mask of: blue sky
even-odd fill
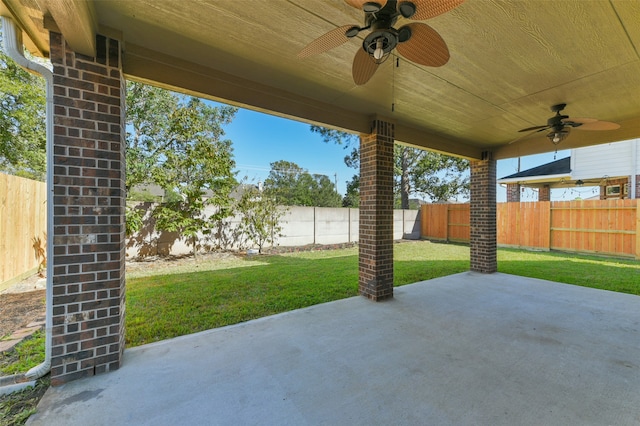
[[[225,127],[226,137],[233,142],[234,156],[236,163],[236,168],[239,172],[238,178],[242,179],[246,176],[249,180],[262,181],[269,175],[270,163],[280,160],[293,162],[313,174],[323,174],[329,176],[332,182],[337,178],[338,190],[343,195],[346,189],[346,181],[350,180],[357,171],[346,166],[343,160],[350,150],[332,143],[325,143],[317,134],[310,132],[310,125],[240,108],[233,122]]]
[[[267,178],[270,168],[270,163],[280,160],[292,161],[313,174],[326,174],[333,182],[337,175],[338,192],[344,194],[347,182],[358,171],[348,168],[344,163],[343,158],[349,151],[341,146],[326,143],[316,134],[311,132],[308,124],[240,108],[233,122],[225,127],[226,137],[233,142],[234,155],[240,180],[245,177],[256,183]],[[525,170],[551,161],[569,156],[570,150],[565,150],[521,158],[521,170]],[[552,200],[571,200],[577,197],[587,198],[595,194],[593,188],[552,189]],[[498,161],[497,170],[498,178],[517,172],[517,158]],[[522,201],[537,201],[537,194],[528,188],[522,195]],[[498,187],[497,198],[499,202],[506,201],[506,190]]]

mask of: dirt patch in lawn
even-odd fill
[[[0,337],[6,336],[25,327],[31,323],[45,318],[45,290],[37,290],[28,292],[16,293],[10,293],[0,294]]]

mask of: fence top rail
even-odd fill
[[[632,206],[625,206],[619,207],[615,206],[607,207],[597,207],[579,206],[557,207],[552,206],[551,209],[554,210],[634,210],[638,207]]]

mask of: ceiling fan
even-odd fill
[[[566,106],[565,102],[551,107],[551,111],[557,114],[548,119],[546,125],[535,126],[522,129],[518,132],[531,132],[508,143],[510,144],[529,136],[533,134],[549,130],[546,136],[555,146],[569,135],[571,128],[575,128],[579,130],[599,131],[606,130],[614,130],[620,128],[619,124],[611,122],[603,121],[591,118],[575,118],[571,119],[568,115],[561,114],[561,112]]]
[[[405,25],[398,29],[393,27],[400,16],[414,20],[425,20],[447,12],[461,4],[465,0],[377,0],[373,1],[363,0],[345,0],[346,4],[365,11],[364,26],[347,25],[336,28],[315,39],[299,52],[297,56],[303,58],[322,53],[342,45],[364,31],[370,31],[357,51],[353,62],[352,71],[354,81],[358,86],[367,83],[374,74],[380,64],[384,62],[395,48],[402,56],[411,61],[425,66],[438,67],[447,63],[450,57],[447,45],[437,31],[427,24],[416,22]]]

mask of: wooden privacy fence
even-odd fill
[[[500,246],[549,250],[555,250],[640,258],[640,212],[638,199],[625,199],[621,200],[603,200],[521,203],[497,203],[497,241]],[[468,242],[470,233],[470,204],[433,204],[422,206],[422,238],[458,242]]]
[[[42,247],[45,248],[46,220],[46,183],[40,182],[0,173],[0,288],[31,274],[36,271],[39,263],[34,254],[33,239],[39,237],[42,242]]]

